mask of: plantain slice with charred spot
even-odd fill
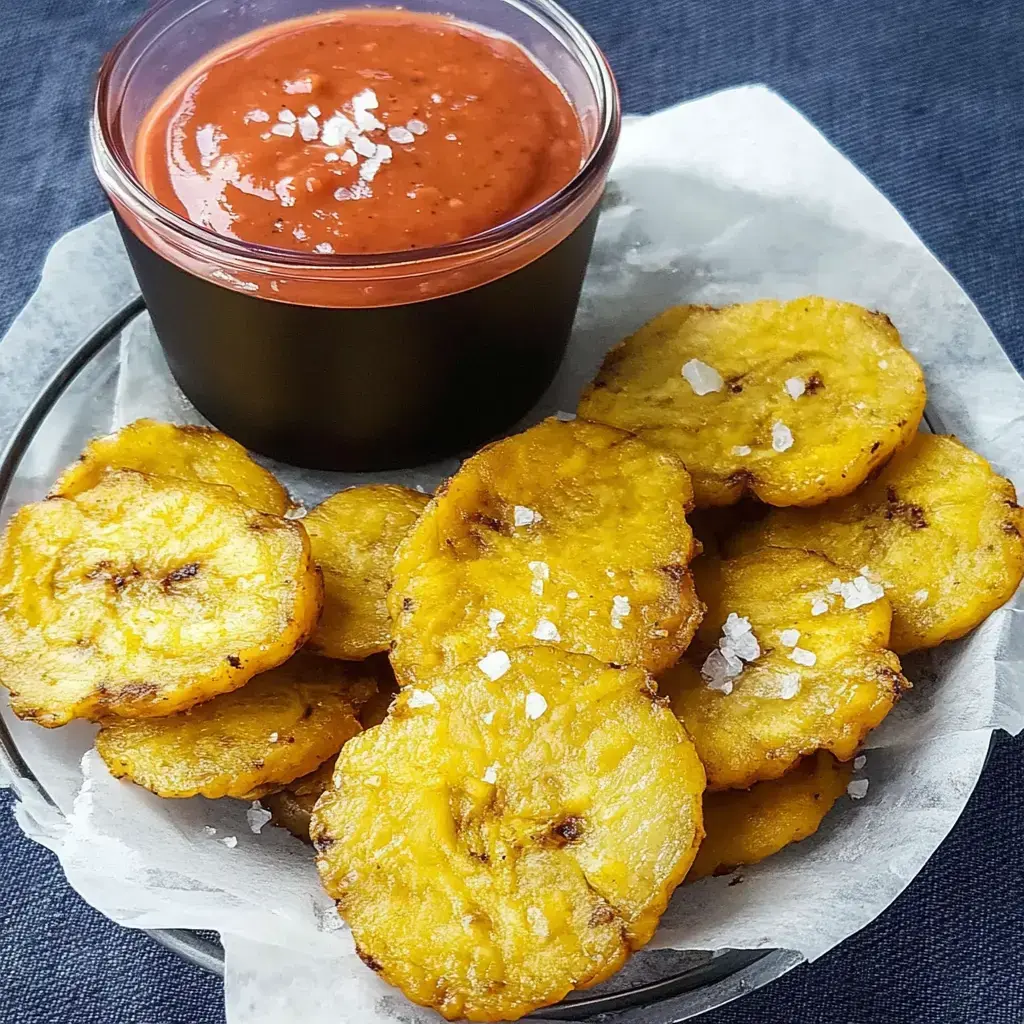
[[[698,590],[709,608],[691,650],[676,666],[659,677],[659,685],[691,735],[707,772],[709,790],[747,788],[756,782],[780,777],[802,757],[824,748],[843,761],[853,757],[868,732],[882,721],[909,683],[901,674],[899,659],[887,649],[892,610],[880,587],[840,569],[823,557],[803,551],[767,548],[729,561],[704,556],[693,563]]]
[[[416,522],[430,496],[407,488],[393,485],[372,485],[347,489],[327,499],[305,518],[304,524],[311,541],[313,556],[325,576],[325,602],[321,619],[309,643],[310,650],[338,659],[360,660],[390,647],[391,622],[385,599],[397,546]]]
[[[322,881],[350,926],[363,960],[416,1003],[435,1008],[449,1019],[510,1020],[607,977],[651,937],[672,891],[686,874],[702,835],[700,805],[705,775],[691,743],[669,709],[658,699],[651,678],[639,668],[618,669],[550,648],[527,648],[503,653],[503,672],[471,663],[434,678],[429,689],[405,687],[385,721],[347,744],[337,762],[332,785],[315,806],[311,831]]]
[[[252,677],[285,661],[308,638],[319,613],[323,588],[300,524],[252,510],[230,489],[121,471],[105,474],[94,487],[72,498],[53,498],[23,507],[9,522],[0,545],[0,681],[11,693],[11,707],[18,716],[52,728],[77,718],[166,716],[241,686]]]
[[[753,551],[765,545],[816,550],[849,569],[864,570],[881,583],[893,607],[892,649],[900,654],[931,647],[966,634],[1014,594],[1024,575],[1024,512],[1017,504],[1013,483],[995,473],[989,463],[953,437],[919,434],[911,445],[892,459],[877,477],[849,496],[809,510],[777,510],[729,542],[732,550]]]
[[[815,833],[837,800],[844,794],[852,773],[852,764],[840,762],[826,752],[820,751],[792,768],[781,778],[757,783],[747,790],[731,790],[705,794],[703,805],[705,837],[686,879],[688,883],[708,876],[726,874],[738,867],[752,865]]]
[[[692,497],[688,475],[677,459],[611,427],[579,421],[564,423],[550,418],[525,432],[490,445],[464,463],[432,501],[398,550],[388,604],[393,620],[393,661],[400,684],[426,679],[439,670],[481,657],[493,648],[547,643],[612,664],[635,664],[655,672],[674,662],[690,641],[701,614],[688,565],[694,553],[694,537],[685,517]]]
[[[705,306],[679,306],[664,311],[609,353],[595,380],[581,396],[579,415],[626,429],[677,454],[691,471],[697,507],[730,505],[748,493],[773,506],[814,505],[854,490],[871,472],[914,437],[927,399],[922,371],[887,317],[852,304],[813,296],[786,302],[766,300],[716,309]]]
[[[356,714],[377,688],[372,673],[361,667],[299,653],[282,665],[251,680],[247,685],[189,710],[161,718],[107,722],[96,737],[96,748],[114,776],[127,778],[165,798],[228,797],[256,800],[310,773],[336,754],[345,742],[362,729]]]
[[[212,428],[192,425],[181,426],[149,419],[139,419],[113,434],[99,437],[90,442],[76,463],[65,470],[51,490],[51,496],[72,497],[95,486],[108,470],[134,470],[156,476],[231,487],[245,504],[260,511],[281,516],[292,506],[287,492],[271,473],[253,461],[244,447],[226,435]]]

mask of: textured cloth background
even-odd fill
[[[567,4],[603,45],[617,73],[628,112],[647,112],[711,90],[747,82],[764,81],[792,102],[880,186],[972,296],[1019,367],[1024,366],[1024,203],[1024,3],[1014,0],[568,0]],[[702,1019],[710,1024],[1019,1024],[1024,1020],[1021,950],[1024,927],[1024,743],[1001,738],[964,817],[918,879],[881,919],[822,960]],[[47,247],[62,233],[105,208],[88,166],[85,128],[92,78],[101,56],[146,5],[143,0],[0,0],[0,334],[33,290]],[[96,914],[68,889],[52,856],[22,837],[11,817],[9,794],[0,795],[0,1024],[217,1024],[223,1020],[219,982],[167,953],[145,935],[122,930]]]

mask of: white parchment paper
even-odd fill
[[[885,310],[927,372],[932,428],[957,434],[1024,489],[1024,385],[969,299],[875,188],[802,117],[766,88],[746,87],[717,94],[627,124],[607,195],[569,356],[551,388],[527,421],[574,406],[578,394],[612,344],[670,303],[721,303],[818,293]],[[226,950],[226,999],[230,1024],[427,1022],[441,1018],[412,1006],[359,963],[346,930],[318,885],[309,849],[278,828],[251,833],[243,804],[225,800],[163,801],[136,787],[112,780],[91,748],[92,727],[80,723],[51,733],[16,721],[2,710],[25,760],[64,813],[53,810],[21,779],[18,817],[27,834],[55,850],[75,890],[114,920],[136,927],[208,928],[221,932]],[[816,836],[743,873],[743,885],[715,878],[678,890],[653,944],[677,949],[786,948],[815,959],[877,916],[908,884],[957,820],[983,766],[992,728],[1018,732],[1024,722],[1024,630],[1017,628],[1024,604],[1019,596],[963,641],[905,660],[905,672],[917,684],[869,741],[866,799],[842,800]],[[12,492],[17,501],[37,497],[89,433],[145,415],[185,422],[200,420],[175,386],[144,318],[95,363],[47,423]],[[38,312],[80,304],[92,317],[89,328],[127,296],[132,281],[108,217],[68,235],[51,256],[39,294],[0,348],[0,395],[18,373],[17,361],[76,319]],[[311,505],[341,487],[376,478],[433,488],[455,465],[448,462],[400,474],[342,475],[274,468],[298,498]],[[11,389],[15,407],[26,397]]]

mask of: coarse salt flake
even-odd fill
[[[752,451],[751,447],[746,445],[733,446],[732,452],[734,455],[742,457],[749,456]]]
[[[483,724],[489,725],[493,724],[494,719],[495,715],[495,711],[491,710],[482,714],[480,719],[485,723]]]
[[[491,681],[495,681],[505,675],[511,667],[510,659],[507,653],[501,650],[494,650],[478,661],[478,667]]]
[[[214,827],[208,825],[203,827],[203,832],[209,836],[215,836],[218,830]]]
[[[784,388],[789,397],[795,400],[804,394],[806,390],[806,386],[803,379],[798,377],[790,377],[784,383]]]
[[[374,90],[370,88],[365,88],[352,97],[352,105],[354,110],[365,109],[377,109],[379,105],[378,99]]]
[[[407,122],[406,127],[409,132],[416,136],[425,134],[428,130],[428,125],[420,119],[412,119]]]
[[[575,600],[579,599],[579,594],[576,590],[571,590],[567,592],[567,598],[571,600]]]
[[[859,755],[854,759],[853,766],[854,770],[859,771],[865,766],[867,759],[865,755]]]
[[[838,595],[841,594],[843,585],[841,580],[837,578],[834,578],[828,585],[827,589],[830,594]]]
[[[631,610],[629,598],[625,596],[621,596],[615,595],[612,600],[611,623],[614,629],[623,629],[622,619],[628,616]]]
[[[439,103],[443,102],[443,98],[440,94],[436,92],[431,94],[430,98],[433,103]]]
[[[848,785],[847,792],[850,798],[857,800],[862,799],[866,796],[869,786],[869,780],[865,779],[852,780]]]
[[[913,597],[916,602],[923,603],[927,601],[929,597],[929,591],[926,589],[920,589],[914,593]]]
[[[864,575],[856,576],[850,583],[841,583],[839,592],[842,596],[845,608],[851,609],[872,603],[884,597],[884,590],[881,585],[870,581]]]
[[[413,688],[408,699],[408,706],[412,708],[420,708],[439,704],[432,693],[421,689]]]
[[[287,123],[292,123],[296,121],[297,117],[294,112],[287,108],[283,108],[278,115],[278,120]]]
[[[792,648],[796,646],[800,638],[800,632],[795,629],[785,629],[780,634],[780,642],[785,646]]]
[[[321,115],[321,111],[319,107],[315,104],[311,104],[307,106],[307,113],[315,118],[319,118]]]
[[[702,396],[712,392],[719,392],[724,385],[723,379],[716,369],[698,359],[690,359],[682,368],[681,374],[687,381],[696,395]]]
[[[887,360],[883,359],[878,361],[878,367],[883,370],[888,368],[889,364]]]
[[[292,123],[282,123],[280,122],[273,125],[270,130],[272,134],[284,137],[292,137],[295,133],[295,125]]]
[[[530,525],[542,521],[542,516],[534,510],[526,506],[516,505],[514,508],[514,524],[516,527]]]
[[[294,205],[296,199],[291,195],[294,179],[292,176],[286,176],[278,181],[274,186],[274,190],[280,201],[282,206],[288,207]]]
[[[796,646],[791,651],[789,657],[791,661],[806,667],[812,667],[817,662],[817,657],[815,653],[803,648]]]
[[[268,739],[270,743],[277,743],[279,738],[279,733],[275,731],[275,732],[270,733]]]
[[[483,774],[482,779],[484,782],[490,785],[494,785],[497,780],[497,765],[493,764],[486,768]]]
[[[538,620],[537,624],[532,633],[533,638],[543,641],[556,642],[561,640],[560,634],[555,624],[548,619],[543,617]]]
[[[415,142],[415,137],[407,128],[399,126],[393,126],[388,129],[387,134],[388,138],[392,141],[398,144],[409,144]]]
[[[351,149],[347,149],[341,154],[340,161],[353,166],[358,163],[358,158],[355,152]]]
[[[357,154],[365,158],[370,158],[374,156],[376,151],[376,144],[364,136],[358,135],[351,140],[352,147]]]
[[[321,131],[321,141],[325,146],[332,147],[340,145],[348,136],[356,134],[355,127],[349,118],[341,113],[336,112],[332,116],[326,119],[323,123]]]
[[[333,151],[328,151],[324,157],[324,161],[330,163],[339,161],[340,157],[338,153]]]
[[[457,141],[457,135],[454,133],[449,133],[444,136],[447,141]]]
[[[548,564],[542,561],[532,561],[527,564],[532,576],[531,587],[531,592],[538,596],[542,596],[544,589],[544,583],[550,578],[550,572]]]
[[[818,616],[829,611],[830,606],[828,602],[822,598],[814,598],[812,602],[811,611],[812,616]]]
[[[271,812],[262,807],[259,801],[253,801],[250,807],[246,812],[247,821],[252,832],[258,835],[264,826],[271,820],[272,816]]]
[[[312,80],[308,77],[304,77],[299,79],[283,82],[283,87],[284,91],[289,94],[307,94],[312,92],[313,88]]]
[[[733,654],[715,648],[706,658],[701,669],[701,675],[709,689],[720,691],[726,695],[731,694],[733,687],[733,680],[743,672],[743,662]]]
[[[783,423],[776,421],[772,427],[772,448],[777,452],[784,452],[791,448],[794,442],[792,431]]]
[[[319,124],[315,117],[305,114],[298,118],[297,124],[300,135],[304,141],[310,142],[316,139],[320,132]]]
[[[540,939],[544,939],[548,937],[549,933],[549,927],[547,917],[539,907],[531,906],[527,908],[526,915],[532,931]]]
[[[252,122],[261,123],[270,121],[270,115],[267,111],[257,108],[248,112],[242,120],[246,123]]]
[[[526,717],[531,720],[535,720],[545,713],[548,706],[547,702],[543,695],[532,690],[526,697],[524,702]]]
[[[505,621],[505,613],[499,610],[489,610],[487,620],[489,633],[487,634],[492,638],[497,638],[498,634],[497,629],[500,624]]]
[[[314,246],[314,251],[321,254],[333,254],[334,252],[333,246],[327,242],[321,242]]]
[[[787,700],[792,699],[797,696],[801,687],[799,674],[795,673],[787,673],[780,678],[779,685],[779,698]]]
[[[238,841],[235,836],[228,836],[220,839],[219,841],[225,846],[230,849],[236,848]]]

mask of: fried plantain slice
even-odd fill
[[[830,754],[820,750],[816,755],[806,758],[780,778],[755,784],[748,790],[732,790],[705,794],[703,806],[705,837],[686,879],[688,883],[708,876],[726,874],[738,867],[755,864],[816,832],[822,821],[845,790],[852,774],[852,764],[839,762]]]
[[[468,460],[438,493],[398,550],[388,605],[394,622],[392,659],[400,684],[426,679],[440,669],[477,659],[495,646],[516,647],[545,642],[613,664],[635,664],[654,671],[673,663],[689,642],[702,613],[688,568],[695,542],[685,516],[691,500],[689,477],[678,460],[610,427],[578,421],[564,423],[551,418],[518,435],[492,444]]]
[[[322,880],[350,925],[362,959],[416,1003],[437,1008],[447,1019],[510,1020],[610,976],[636,948],[649,940],[672,892],[690,866],[702,834],[700,805],[705,776],[690,742],[642,669],[617,669],[548,647],[509,651],[503,675],[471,663],[434,678],[430,690],[406,687],[386,720],[346,745],[338,760],[333,783],[315,807],[311,829]]]
[[[871,472],[912,439],[923,414],[926,397],[923,373],[887,317],[852,304],[811,296],[789,302],[769,300],[725,307],[681,306],[668,309],[612,350],[579,403],[580,416],[625,428],[676,453],[691,471],[697,507],[729,505],[748,493],[773,506],[814,505],[854,490]]]
[[[693,563],[698,590],[709,608],[690,653],[659,679],[659,685],[688,730],[707,771],[709,789],[747,788],[755,782],[781,777],[800,757],[825,748],[842,761],[853,757],[867,733],[882,721],[903,690],[911,686],[902,675],[898,658],[887,649],[892,609],[880,589],[861,577],[854,580],[822,556],[801,551],[769,548],[730,561],[705,556]]]
[[[243,446],[216,429],[199,426],[182,426],[141,418],[113,434],[99,437],[90,442],[76,463],[65,470],[51,490],[51,496],[72,497],[95,486],[108,470],[134,470],[157,476],[231,487],[248,506],[270,514],[282,515],[292,506],[287,492],[271,473],[252,460]]]
[[[239,687],[255,675],[285,661],[304,642],[316,622],[322,597],[320,576],[311,559],[308,539],[301,525],[248,508],[231,489],[119,471],[108,473],[92,488],[73,498],[53,498],[21,508],[9,522],[0,545],[0,681],[10,692],[14,713],[52,728],[75,718],[165,716]]]
[[[195,795],[257,799],[311,772],[338,752],[346,741],[362,730],[356,714],[377,688],[372,675],[364,669],[301,653],[282,665],[251,680],[246,686],[184,712],[162,718],[106,722],[96,737],[96,748],[114,777],[125,777],[165,798],[187,798]]]
[[[317,801],[323,792],[330,786],[336,759],[330,758],[315,771],[296,780],[286,787],[262,798],[262,803],[273,815],[273,823],[285,828],[298,838],[309,844],[311,815]]]
[[[966,634],[1014,594],[1024,575],[1024,512],[1017,504],[1013,483],[994,472],[988,462],[953,437],[921,434],[873,479],[852,495],[812,510],[774,510],[765,520],[730,541],[731,549],[752,551],[764,545],[811,549],[882,584],[893,607],[891,646],[898,654],[931,647]]]
[[[389,485],[372,485],[345,490],[327,499],[306,517],[303,523],[310,537],[313,556],[323,572],[325,584],[325,603],[320,622],[309,643],[310,649],[329,657],[358,660],[388,649],[391,639],[391,621],[385,600],[396,549],[417,520],[430,496],[404,487]]]

